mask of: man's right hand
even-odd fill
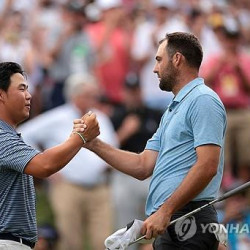
[[[97,137],[100,133],[99,124],[96,118],[96,114],[92,113],[94,112],[89,111],[88,113],[84,115],[81,119],[75,119],[74,121],[73,132],[77,132],[82,134],[86,141],[88,142],[92,140]]]

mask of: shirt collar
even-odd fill
[[[204,84],[204,79],[202,78],[196,78],[190,82],[183,87],[174,98],[173,101],[174,102],[178,102],[178,103],[182,101],[193,89],[199,85]]]
[[[20,135],[20,133],[19,133],[10,125],[6,122],[2,120],[0,120],[0,128],[1,128],[7,131],[14,133],[18,135]]]

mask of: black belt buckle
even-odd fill
[[[32,248],[33,249],[35,245],[35,243],[21,238],[21,237],[14,236],[13,234],[9,233],[0,233],[0,239],[5,240],[10,240],[18,242],[22,244],[24,244]]]

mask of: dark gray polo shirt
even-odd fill
[[[32,176],[23,173],[26,165],[33,157],[40,152],[25,144],[20,135],[8,124],[0,120],[0,233],[11,233],[16,236],[21,237],[32,242],[37,241],[37,233],[35,201],[35,190]]]

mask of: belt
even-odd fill
[[[207,204],[212,201],[210,200],[202,200],[198,201],[191,201],[188,203],[183,207],[176,211],[173,215],[179,215],[183,213],[185,214],[190,212]],[[208,210],[212,207],[214,206],[212,205],[209,206],[203,209],[204,210]]]
[[[5,240],[9,240],[18,242],[26,245],[30,247],[30,248],[34,248],[35,244],[35,242],[31,242],[27,240],[15,236],[10,233],[0,233],[0,239]]]

